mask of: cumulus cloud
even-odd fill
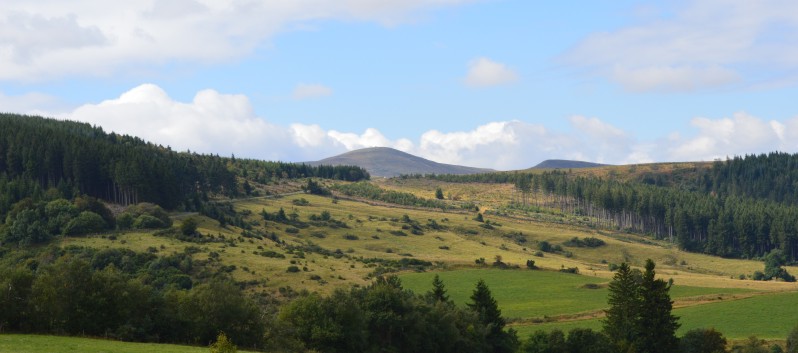
[[[684,139],[678,138],[674,139],[668,151],[668,157],[674,160],[710,160],[748,154],[763,153],[777,150],[795,152],[798,145],[789,143],[786,134],[798,134],[798,124],[791,126],[788,132],[785,124],[774,120],[768,121],[758,118],[744,112],[737,112],[730,118],[713,119],[698,117],[691,120],[691,125],[698,130],[694,137]],[[795,118],[787,123],[792,125]]]
[[[292,96],[295,99],[299,100],[306,99],[323,97],[332,95],[333,91],[332,89],[328,87],[321,84],[313,84],[299,83],[294,89]]]
[[[465,82],[468,86],[477,87],[488,87],[511,83],[517,80],[517,74],[503,64],[493,61],[488,58],[482,57],[471,61],[468,66],[468,70]]]
[[[742,1],[706,1],[690,0],[674,13],[608,32],[599,32],[589,35],[563,56],[564,61],[610,79],[630,91],[688,91],[739,84],[759,85],[775,76],[782,80],[789,75],[795,81],[794,71],[798,66],[798,2],[785,0]]]
[[[375,128],[367,128],[361,132],[347,132],[306,124],[276,125],[255,114],[248,98],[243,95],[225,94],[212,90],[199,91],[189,102],[176,101],[157,85],[144,84],[125,92],[118,97],[95,104],[86,104],[58,117],[92,123],[110,131],[133,135],[175,149],[261,159],[299,162],[317,160],[351,150],[369,147],[391,147],[438,162],[507,170],[528,168],[546,159],[572,159],[615,164],[625,164],[672,161],[706,161],[729,156],[779,151],[798,152],[798,117],[781,121],[764,119],[742,112],[723,118],[696,117],[691,120],[687,133],[663,132],[663,137],[641,142],[629,132],[596,117],[574,116],[568,118],[571,130],[557,131],[540,124],[516,120],[491,122],[466,130],[445,131],[428,130],[416,138],[391,139]],[[7,97],[0,95],[1,107]]]
[[[145,67],[173,62],[211,63],[239,58],[250,53],[257,47],[281,31],[294,28],[321,20],[352,20],[377,22],[386,25],[393,25],[412,20],[419,14],[440,7],[457,5],[471,0],[348,0],[236,1],[180,0],[137,1],[98,3],[90,0],[64,2],[48,0],[41,1],[5,0],[0,3],[0,80],[32,81],[58,78],[67,75],[109,75],[131,67]]]

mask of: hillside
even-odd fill
[[[306,163],[313,166],[326,165],[350,165],[362,167],[368,171],[372,176],[389,177],[412,174],[472,174],[490,172],[494,170],[439,163],[386,147],[371,147],[352,151],[318,161]]]
[[[568,169],[591,168],[597,167],[608,166],[605,164],[581,161],[569,160],[549,159],[542,162],[533,167],[532,169]]]
[[[775,154],[714,163],[678,163],[453,175],[451,167],[389,149],[352,151],[355,160],[378,160],[382,166],[432,167],[401,171],[414,176],[368,181],[367,167],[314,166],[179,153],[129,136],[118,136],[87,125],[39,118],[0,115],[5,128],[0,136],[0,194],[0,287],[13,291],[0,297],[0,327],[9,332],[84,335],[127,340],[206,345],[222,330],[242,347],[283,351],[292,346],[323,351],[331,344],[301,334],[316,329],[307,325],[352,315],[354,325],[385,307],[362,299],[391,294],[412,306],[407,311],[419,314],[442,308],[449,311],[413,317],[402,331],[456,322],[422,321],[462,315],[464,328],[451,327],[456,336],[467,333],[469,315],[463,314],[476,281],[485,279],[512,327],[525,335],[538,329],[594,327],[607,306],[607,283],[620,262],[639,267],[652,258],[661,276],[675,280],[671,295],[685,327],[704,327],[705,317],[747,319],[732,313],[743,309],[772,319],[743,326],[735,320],[723,331],[735,340],[753,334],[770,339],[783,338],[795,315],[782,308],[798,308],[797,296],[798,284],[786,281],[798,271],[798,207],[786,205],[795,196],[787,191],[777,199],[761,183],[782,187],[791,181],[761,170],[768,165],[780,165],[777,170],[791,176],[794,156]],[[173,164],[192,172],[176,183],[203,183],[195,195],[158,199],[143,191],[158,186],[170,191],[173,181],[157,178]],[[424,294],[437,274],[443,279],[456,306],[433,306],[402,288]],[[133,174],[140,201],[160,203],[170,214],[155,205],[115,199],[114,184]],[[330,321],[330,327],[341,327],[329,337],[342,337],[343,332],[380,332]],[[419,329],[406,342],[430,342],[431,331]],[[361,340],[380,348],[382,336],[369,336]],[[403,351],[433,351],[413,346]]]

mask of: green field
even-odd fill
[[[461,305],[467,302],[477,281],[482,278],[488,285],[501,308],[505,317],[516,319],[532,319],[596,311],[606,308],[607,298],[606,279],[549,271],[482,269],[472,269],[468,270],[446,271],[437,273],[444,282],[452,300]],[[673,299],[709,295],[722,296],[750,292],[750,290],[733,288],[711,288],[673,285],[671,295]],[[404,287],[419,293],[423,293],[430,289],[434,273],[413,273],[401,275]],[[599,288],[592,289],[588,288],[589,284],[599,285]]]
[[[681,335],[689,330],[697,328],[709,328],[713,327],[726,337],[733,340],[741,340],[753,335],[763,339],[774,340],[781,340],[785,338],[790,330],[798,324],[798,293],[775,293],[736,300],[705,304],[675,309],[674,314],[680,317],[681,327],[677,334]],[[600,330],[601,324],[599,319],[584,320],[563,322],[554,322],[536,325],[520,325],[514,326],[521,337],[525,337],[537,330],[545,330],[559,329],[566,332],[574,328],[590,328]]]
[[[107,340],[73,337],[34,335],[0,334],[0,352],[7,353],[111,353],[149,353],[153,352],[164,353],[209,353],[209,347],[198,347],[164,344],[123,342]]]

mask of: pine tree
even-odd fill
[[[438,187],[435,192],[435,197],[440,200],[444,199],[444,197],[442,189],[439,187]]]
[[[491,347],[491,351],[498,353],[513,352],[518,345],[518,340],[514,330],[511,329],[509,333],[502,330],[506,324],[505,320],[501,315],[501,311],[498,306],[497,302],[493,297],[488,287],[483,280],[479,280],[470,298],[472,302],[467,304],[470,309],[476,312],[480,322],[486,326],[487,331],[486,340]]]
[[[433,286],[432,290],[428,293],[428,297],[437,302],[447,303],[451,302],[448,295],[447,296],[447,291],[442,280],[440,280],[439,275],[435,274],[432,284]]]
[[[609,291],[608,303],[611,307],[605,311],[606,316],[603,321],[605,333],[614,344],[622,351],[627,351],[633,344],[638,334],[636,324],[641,302],[639,295],[639,279],[636,273],[626,263],[622,263],[619,267],[608,287]]]
[[[635,345],[638,351],[650,353],[667,353],[676,351],[678,340],[675,334],[680,325],[676,316],[671,314],[673,304],[668,293],[673,282],[667,282],[661,279],[655,279],[654,262],[648,258],[646,262],[645,269],[639,289],[640,305],[637,323],[637,337]]]

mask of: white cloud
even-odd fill
[[[511,83],[517,80],[517,74],[503,64],[491,60],[488,58],[482,57],[471,61],[468,66],[468,71],[465,80],[466,84],[473,87],[488,87]]]
[[[5,112],[10,112],[35,115],[44,115],[63,112],[69,109],[66,103],[56,97],[45,94],[33,92],[21,95],[15,95],[9,96],[0,91],[0,111]]]
[[[778,150],[795,152],[798,145],[790,145],[784,136],[789,133],[798,134],[798,124],[788,131],[785,125],[777,121],[766,121],[743,112],[737,112],[731,118],[711,119],[702,117],[698,117],[691,120],[691,125],[698,130],[696,136],[686,139],[678,138],[672,141],[665,158],[676,161],[712,160],[718,158],[723,159],[737,155],[764,153]]]
[[[691,120],[688,133],[664,132],[662,137],[648,141],[640,141],[628,132],[596,117],[573,116],[569,118],[571,131],[554,131],[543,125],[516,120],[490,122],[470,130],[444,132],[436,130],[426,131],[416,139],[405,138],[391,139],[375,128],[366,128],[362,133],[344,132],[315,125],[293,124],[287,127],[273,124],[255,115],[248,98],[244,95],[224,94],[211,90],[199,91],[190,102],[176,101],[157,85],[144,84],[125,92],[117,98],[78,107],[68,114],[57,114],[60,118],[83,121],[101,126],[108,131],[133,135],[174,149],[243,157],[296,162],[318,160],[350,150],[371,147],[391,147],[438,162],[507,170],[528,168],[546,159],[573,159],[614,164],[644,163],[650,162],[711,160],[728,156],[762,153],[773,151],[798,152],[798,117],[781,121],[762,119],[743,112],[735,113],[732,117],[715,119],[698,117]],[[0,106],[13,99],[0,95]],[[34,104],[38,96],[32,95]]]
[[[798,68],[798,3],[787,0],[748,1],[744,0],[722,1],[709,1],[689,0],[677,12],[608,32],[592,33],[564,55],[564,61],[610,79],[631,91],[690,91],[741,83],[751,86],[776,78],[780,81],[795,83],[794,69]]]
[[[674,92],[691,91],[702,88],[720,86],[739,81],[739,76],[735,71],[718,66],[702,68],[689,67],[655,66],[636,68],[629,68],[621,66],[615,66],[611,77],[629,91],[657,91]]]
[[[332,89],[328,87],[321,84],[310,84],[300,83],[295,87],[292,95],[294,99],[300,100],[305,99],[316,98],[328,96],[332,95],[333,91]]]
[[[135,67],[150,67],[172,62],[209,63],[229,60],[245,56],[277,33],[321,20],[349,20],[370,21],[391,25],[413,20],[417,15],[439,7],[455,5],[472,0],[344,0],[240,1],[178,0],[136,1],[99,3],[89,0],[68,1],[44,0],[40,1],[6,0],[0,3],[0,80],[36,81],[54,79],[69,75],[109,75]]]

